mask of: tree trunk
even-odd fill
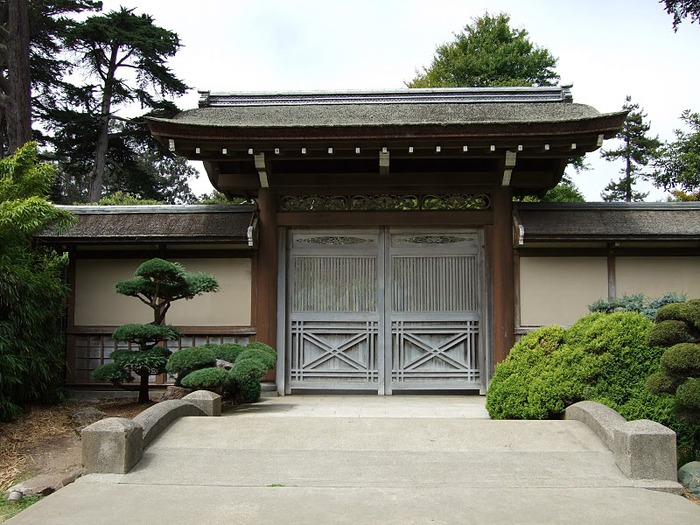
[[[96,144],[95,157],[95,164],[90,174],[90,184],[89,189],[88,202],[96,202],[100,199],[104,182],[105,171],[109,142],[109,128],[111,117],[111,100],[113,88],[113,84],[117,67],[118,46],[112,48],[109,65],[105,78],[104,88],[101,105],[100,122]]]
[[[150,402],[149,393],[149,375],[147,370],[145,373],[140,373],[140,379],[138,401],[139,404],[144,404]]]
[[[13,153],[31,139],[31,93],[29,63],[29,39],[28,6],[27,0],[8,0],[9,15],[8,20],[9,31],[8,54],[8,85],[9,105],[7,115],[9,154]]]

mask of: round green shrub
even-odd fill
[[[218,367],[211,367],[196,370],[186,375],[182,380],[182,386],[196,390],[202,389],[211,391],[222,394],[229,379],[229,371]]]
[[[260,381],[242,381],[240,389],[241,400],[246,403],[253,403],[259,400],[261,393],[261,385]]]
[[[270,346],[266,344],[261,342],[256,341],[247,344],[246,347],[248,349],[259,349],[264,351],[268,353],[273,356],[276,361],[277,355],[277,351]]]
[[[676,401],[684,410],[691,411],[696,413],[700,411],[700,378],[688,378],[684,383],[680,385],[676,391]]]
[[[700,300],[696,299],[681,303],[676,303],[667,305],[659,309],[656,316],[656,322],[659,323],[663,321],[674,320],[678,320],[686,322],[696,330],[700,330]]]
[[[669,347],[676,344],[689,342],[693,340],[693,336],[688,332],[688,326],[685,322],[677,320],[667,320],[655,324],[649,331],[647,337],[646,344],[650,346],[658,346]]]
[[[276,356],[271,355],[270,353],[264,350],[257,348],[251,348],[247,347],[238,355],[237,361],[242,361],[250,359],[256,360],[262,363],[266,368],[266,370],[274,367],[276,362]]]
[[[233,398],[242,403],[251,403],[255,402],[260,398],[261,392],[261,386],[260,381],[252,378],[243,379],[239,379],[229,376],[227,383],[227,388]]]
[[[220,359],[229,362],[233,364],[244,349],[242,345],[235,343],[226,343],[218,344],[208,343],[210,344],[203,345],[199,348],[210,348],[214,353],[216,359]]]
[[[647,388],[654,394],[674,394],[679,385],[683,382],[684,378],[681,378],[667,374],[663,372],[657,372],[648,377],[646,384]]]
[[[234,365],[230,372],[231,376],[237,379],[241,379],[252,378],[258,381],[266,373],[267,369],[266,365],[257,359],[248,357],[247,359],[238,359]]]
[[[182,349],[176,352],[171,356],[166,365],[166,370],[171,376],[175,376],[177,385],[181,384],[183,378],[195,370],[206,368],[214,366],[216,359],[214,351],[210,348],[198,347]]]
[[[682,343],[673,346],[667,349],[661,358],[661,363],[664,368],[673,375],[677,375],[685,377],[700,376],[700,344],[688,343]]]

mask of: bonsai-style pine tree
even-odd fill
[[[656,315],[656,323],[649,332],[647,338],[647,345],[668,347],[661,358],[662,371],[649,376],[647,387],[656,394],[666,393],[674,395],[676,412],[679,418],[695,423],[700,422],[700,300],[695,299],[684,303],[670,304],[661,308]]]
[[[120,294],[137,298],[153,310],[153,322],[149,324],[126,324],[118,327],[111,336],[116,340],[130,343],[130,349],[115,350],[111,355],[112,363],[101,366],[94,370],[93,377],[96,381],[113,383],[119,386],[132,381],[135,375],[140,378],[138,403],[145,403],[149,402],[149,375],[164,373],[166,364],[171,352],[162,346],[161,342],[177,339],[180,334],[177,328],[164,324],[166,314],[173,302],[182,299],[190,299],[203,293],[218,291],[218,284],[215,278],[208,274],[187,272],[181,265],[155,258],[141,264],[136,270],[133,278],[117,283],[115,289]]]

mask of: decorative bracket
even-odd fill
[[[511,151],[507,150],[505,153],[505,163],[502,181],[502,186],[510,186],[512,173],[516,163],[517,156],[516,152]]]
[[[261,188],[269,188],[269,171],[266,162],[264,153],[259,153],[254,155],[255,165],[256,170],[258,171],[260,183]]]

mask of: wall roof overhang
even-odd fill
[[[514,211],[514,243],[516,247],[542,247],[565,243],[572,245],[583,243],[616,246],[651,246],[655,243],[673,243],[700,248],[700,203],[685,202],[663,203],[516,203]]]
[[[280,188],[366,185],[417,185],[435,183],[435,175],[445,176],[443,183],[486,186],[506,184],[504,173],[510,158],[513,162],[506,183],[526,193],[542,192],[558,182],[569,159],[599,148],[603,140],[614,136],[624,122],[625,112],[602,114],[590,106],[572,103],[569,87],[531,88],[498,88],[410,89],[376,92],[258,93],[203,93],[199,108],[183,112],[170,119],[150,118],[148,123],[153,135],[174,152],[193,160],[202,160],[215,187],[230,195],[248,195],[267,185]]]
[[[58,206],[73,213],[77,220],[67,231],[60,231],[55,228],[49,228],[35,237],[41,242],[64,245],[117,244],[131,245],[148,244],[178,244],[195,243],[211,245],[222,244],[244,248],[251,248],[257,246],[257,215],[255,206],[209,205],[146,205],[142,206]]]

